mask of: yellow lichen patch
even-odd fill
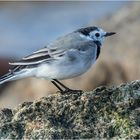
[[[116,112],[112,112],[112,118],[113,116],[112,122],[114,127],[116,131],[116,133],[120,134],[121,136],[121,133],[123,138],[124,136],[127,137],[128,135],[128,137],[132,134],[133,130],[132,127],[134,124],[135,123],[131,120],[130,120],[129,116],[125,116],[121,115],[120,114]]]

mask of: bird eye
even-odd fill
[[[95,33],[95,36],[98,37],[101,35],[99,33]]]

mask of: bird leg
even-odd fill
[[[64,94],[68,92],[75,92],[75,91],[81,92],[81,90],[73,90],[67,87],[59,81],[57,79],[53,79],[52,83],[59,89],[61,94]],[[61,87],[63,87],[64,89],[63,91]],[[61,85],[59,86],[59,85]],[[60,87],[60,86],[62,86]]]
[[[66,90],[70,89],[67,87],[59,81],[55,79],[53,80],[60,85]]]
[[[59,92],[63,92],[63,88],[62,90],[61,87],[54,81],[50,81],[61,91]]]

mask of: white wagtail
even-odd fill
[[[13,65],[13,68],[9,70],[9,71],[6,75],[2,76],[0,80],[0,84],[10,81],[24,78],[29,77],[35,77],[44,78],[51,81],[63,94],[64,91],[71,90],[60,82],[57,80],[60,80],[72,78],[80,75],[84,73],[92,66],[99,56],[102,43],[105,38],[114,34],[116,33],[112,32],[106,32],[102,29],[97,27],[91,26],[93,27],[88,27],[79,29],[73,32],[61,37],[56,39],[56,40],[45,47],[35,52],[28,56],[23,58],[19,61],[10,63],[10,65]]]

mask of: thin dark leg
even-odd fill
[[[57,79],[53,79],[54,81],[60,85],[67,90],[69,90],[69,88],[67,87],[59,81]]]
[[[64,91],[57,85],[58,84],[54,82],[56,81],[50,81],[62,92]]]
[[[79,92],[81,93],[83,91],[79,90],[73,90],[67,87],[60,82],[56,79],[53,79],[53,81],[51,81],[60,91],[61,94],[64,94],[68,92],[76,93]],[[64,89],[64,90],[61,88],[62,86]],[[61,86],[61,87],[60,88],[60,86]]]
[[[72,93],[83,92],[80,90],[74,90],[67,87],[59,81],[56,79],[52,79],[66,90],[62,91],[64,90],[61,90],[61,94],[64,94],[68,92],[74,92]]]

